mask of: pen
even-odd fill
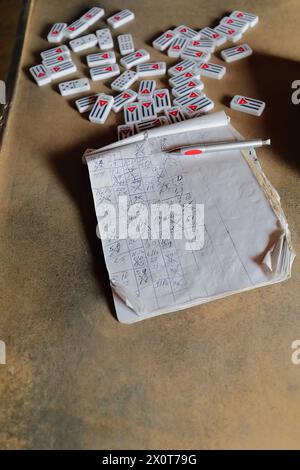
[[[258,147],[265,145],[271,145],[271,139],[264,140],[260,139],[245,141],[231,142],[223,142],[217,143],[201,144],[177,148],[166,152],[172,155],[180,155],[193,156],[199,155],[206,152],[212,152],[233,150],[237,150],[245,148]]]

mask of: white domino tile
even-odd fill
[[[168,70],[168,74],[172,76],[178,75],[190,70],[194,67],[195,63],[194,61],[189,59],[184,59],[186,60],[181,61],[170,68]]]
[[[81,98],[75,101],[75,104],[79,112],[79,113],[83,113],[91,111],[98,97],[97,93],[96,95],[92,95]]]
[[[253,51],[252,50],[248,44],[241,44],[243,45],[238,45],[221,51],[221,57],[228,63],[245,58],[251,55],[252,55]]]
[[[144,77],[158,76],[165,75],[166,73],[166,63],[164,62],[152,62],[150,63],[146,63],[137,65],[137,72],[141,78]]]
[[[99,7],[93,7],[84,14],[80,19],[88,24],[89,27],[93,25],[103,17],[105,13],[104,9],[103,9]]]
[[[81,19],[78,19],[67,27],[64,31],[64,36],[69,39],[71,39],[75,38],[79,36],[89,28],[89,24]]]
[[[230,106],[233,109],[239,111],[256,116],[260,116],[264,110],[265,108],[265,102],[252,98],[244,96],[239,95],[235,95],[231,101]]]
[[[86,58],[88,67],[94,67],[99,66],[105,64],[112,64],[116,63],[116,57],[114,52],[112,51],[105,51],[107,52],[102,52],[91,54],[89,54]]]
[[[120,54],[123,56],[131,53],[135,51],[135,48],[133,38],[131,34],[122,34],[124,35],[120,35],[117,37]]]
[[[227,39],[228,40],[232,42],[236,42],[240,40],[241,39],[243,34],[241,30],[236,28],[230,27],[223,24],[219,24],[218,26],[214,28],[216,32],[223,34]]]
[[[147,131],[148,130],[158,127],[160,127],[168,124],[168,121],[166,117],[165,116],[161,116],[156,118],[143,121],[136,123],[136,125],[135,126],[138,133]]]
[[[170,125],[171,124],[172,124],[186,120],[185,119],[185,117],[183,113],[181,108],[178,106],[174,106],[164,110],[164,113]]]
[[[169,48],[171,44],[176,37],[180,34],[176,32],[171,30],[167,30],[166,32],[162,34],[157,38],[153,41],[152,46],[156,49],[160,51],[164,51]]]
[[[171,107],[171,103],[169,91],[168,89],[159,89],[154,91],[153,95],[155,104],[156,111],[159,112],[163,111],[163,110],[168,108]]]
[[[51,75],[44,66],[45,65],[40,64],[29,68],[30,72],[38,86],[43,86],[49,84],[51,81]]]
[[[154,99],[145,98],[139,101],[140,105],[141,113],[141,118],[142,120],[146,120],[151,119],[157,117],[157,113],[156,106],[154,100]]]
[[[114,77],[117,75],[119,75],[120,71],[118,64],[109,64],[105,65],[99,65],[101,66],[91,68],[90,71],[91,79],[94,81],[98,81],[103,80]]]
[[[152,96],[154,91],[156,88],[156,81],[154,80],[142,80],[140,83],[138,91],[138,99],[146,97],[150,97]]]
[[[203,82],[201,80],[197,79],[189,79],[184,83],[176,87],[172,88],[172,94],[176,97],[178,97],[184,95],[190,91],[191,90],[195,90],[195,89],[199,90],[203,90],[204,86]]]
[[[219,80],[223,78],[226,72],[226,67],[223,66],[218,64],[210,63],[202,63],[195,66],[195,73],[199,72],[201,77],[203,76],[217,79]]]
[[[237,29],[240,29],[243,33],[246,32],[250,25],[247,21],[241,19],[237,19],[226,16],[220,21],[220,24],[224,24],[225,26],[230,27]]]
[[[251,27],[253,27],[258,23],[259,19],[260,18],[256,15],[251,13],[235,10],[237,11],[233,11],[230,15],[230,17],[238,19],[247,21],[249,23]]]
[[[215,48],[215,44],[213,40],[208,38],[202,38],[198,39],[190,39],[187,44],[188,49],[193,49],[197,51],[204,51],[210,53],[214,52]]]
[[[66,76],[74,73],[78,70],[76,66],[73,62],[69,61],[70,62],[63,62],[62,64],[56,65],[47,69],[51,75],[51,79],[54,80],[59,79]]]
[[[184,107],[183,108],[183,112],[185,116],[189,118],[196,117],[202,114],[206,113],[210,111],[214,108],[214,102],[204,95],[202,98]]]
[[[107,23],[114,29],[116,29],[128,23],[129,22],[134,20],[135,16],[133,12],[127,9],[126,9],[119,12],[107,19]]]
[[[89,34],[72,40],[69,44],[73,52],[77,53],[94,47],[96,46],[98,42],[97,38],[95,34]]]
[[[204,27],[200,32],[200,38],[208,38],[213,40],[215,44],[215,46],[219,46],[223,45],[226,41],[227,39],[225,35],[221,33],[216,31],[213,29],[209,27]]]
[[[90,83],[88,79],[86,78],[80,78],[82,79],[78,79],[65,82],[59,84],[59,90],[62,96],[68,96],[79,93],[82,93],[90,90]]]
[[[104,94],[99,94],[101,95],[98,95],[97,99],[89,115],[89,120],[94,123],[99,124],[104,124],[112,108],[114,102],[114,98],[112,96]]]
[[[121,92],[126,90],[132,86],[137,80],[139,76],[137,72],[129,70],[127,70],[124,72],[112,82],[110,86],[113,90]]]
[[[135,124],[141,121],[141,111],[140,104],[138,103],[132,103],[128,104],[125,104],[124,109],[124,120],[126,124]]]
[[[210,53],[203,51],[196,50],[191,48],[186,48],[182,51],[181,56],[181,58],[184,59],[190,59],[195,61],[199,61],[206,62],[210,59]]]
[[[194,66],[195,64],[194,63],[191,69],[187,71],[171,77],[169,80],[169,82],[170,86],[174,87],[182,85],[184,83],[192,78],[199,78],[200,76],[200,72],[198,73],[197,74],[194,70]]]
[[[69,48],[65,45],[61,45],[51,49],[41,52],[41,56],[42,60],[44,60],[52,58],[62,54],[69,54],[69,56],[71,55],[70,52]]]
[[[205,95],[202,91],[198,90],[192,90],[188,92],[187,93],[187,94],[181,96],[174,99],[174,105],[180,106],[181,107],[185,107],[198,101],[204,97]]]
[[[182,36],[189,39],[194,38],[196,39],[200,37],[200,33],[189,27],[184,25],[179,25],[181,26],[176,27],[174,31],[178,33]]]
[[[175,58],[180,57],[180,55],[183,50],[186,46],[188,41],[188,39],[181,36],[177,37],[176,37],[171,44],[168,50],[168,55],[169,57],[173,57]]]
[[[62,41],[64,37],[64,31],[68,25],[65,23],[57,23],[53,25],[49,33],[48,34],[47,39],[49,43],[57,43],[55,44],[62,42]]]
[[[148,52],[144,49],[140,49],[132,53],[125,56],[124,56],[120,59],[120,63],[124,68],[129,69],[139,64],[146,62],[150,59],[150,56]]]
[[[111,33],[109,29],[110,28],[103,28],[96,31],[96,35],[98,39],[98,42],[100,49],[105,51],[113,48],[114,47],[113,40]]]
[[[43,59],[43,65],[47,68],[53,67],[53,66],[61,64],[65,62],[67,62],[71,61],[69,54],[61,54],[59,55],[58,55],[48,59]]]
[[[118,141],[123,140],[134,135],[135,133],[135,126],[132,124],[126,124],[124,125],[119,125],[118,128]]]
[[[127,90],[123,92],[114,97],[114,103],[112,108],[114,112],[118,112],[121,111],[124,106],[135,101],[137,96],[137,93],[132,90]]]

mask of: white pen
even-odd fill
[[[199,155],[206,152],[212,152],[233,150],[237,150],[241,149],[246,148],[260,147],[264,145],[271,145],[271,139],[264,140],[260,139],[255,140],[244,141],[232,142],[222,142],[216,143],[200,144],[191,146],[187,146],[174,149],[166,152],[172,155],[176,155],[180,156],[184,155],[188,156]]]

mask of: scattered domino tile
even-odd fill
[[[219,80],[223,78],[226,72],[226,67],[223,66],[218,64],[210,63],[202,63],[195,66],[195,71],[199,71],[200,72],[200,76],[204,76],[214,78]]]
[[[124,107],[124,119],[126,124],[133,124],[137,123],[141,121],[141,111],[140,104],[138,103],[131,103],[129,104],[125,104]]]
[[[195,63],[194,61],[189,59],[186,59],[176,64],[172,67],[168,69],[168,73],[172,76],[177,75],[192,69],[194,67]]]
[[[134,83],[135,83],[139,76],[138,73],[130,70],[127,70],[124,72],[116,79],[110,85],[113,90],[121,92],[126,90]]]
[[[156,49],[160,51],[164,51],[170,46],[173,41],[178,35],[178,33],[171,30],[167,30],[166,32],[161,35],[152,42],[152,46]]]
[[[172,90],[172,94],[176,97],[178,97],[184,95],[190,91],[191,90],[195,90],[195,89],[199,90],[203,90],[204,86],[203,82],[201,80],[197,79],[189,79],[189,80],[181,85],[173,88]]]
[[[155,103],[156,111],[160,112],[167,108],[171,107],[171,103],[169,91],[168,89],[160,89],[155,91],[154,91],[153,95]]]
[[[58,43],[62,42],[64,35],[64,31],[68,25],[65,23],[57,23],[53,25],[47,37],[48,42],[53,43]]]
[[[125,139],[134,135],[135,133],[135,129],[134,125],[126,124],[128,125],[119,125],[118,128],[118,139],[119,141]]]
[[[185,38],[181,36],[177,37],[176,37],[171,44],[168,50],[168,56],[171,57],[180,57],[180,55],[182,51],[185,47],[187,43],[187,38]]]
[[[200,77],[200,73],[196,74],[196,73],[194,70],[195,63],[191,69],[187,71],[171,77],[169,80],[169,84],[173,87],[179,86],[186,82],[188,80],[192,78],[198,78]]]
[[[164,62],[153,62],[151,63],[146,63],[137,65],[137,72],[139,75],[139,77],[158,76],[167,74],[166,73],[166,63]]]
[[[81,93],[87,91],[89,91],[91,87],[90,86],[89,80],[86,78],[80,78],[82,79],[78,79],[65,82],[59,84],[59,90],[62,96],[69,96],[74,94]]]
[[[90,96],[84,97],[79,99],[75,101],[75,104],[79,112],[79,113],[83,113],[91,111],[98,97],[98,95],[92,95]]]
[[[181,108],[178,106],[174,106],[164,110],[164,113],[166,117],[168,120],[169,124],[172,124],[186,120],[185,119],[185,117],[183,113]]]
[[[250,24],[251,27],[253,27],[258,23],[259,19],[259,18],[257,15],[246,12],[237,11],[233,11],[230,16],[230,17],[240,19],[242,19],[246,21]]]
[[[71,61],[69,54],[61,54],[54,57],[47,59],[43,59],[43,65],[47,68],[49,68],[58,64],[61,64],[65,62]]]
[[[127,90],[123,92],[122,92],[118,95],[114,97],[114,103],[112,108],[114,112],[119,112],[123,108],[125,104],[130,104],[128,103],[134,102],[137,96],[137,93],[132,90]]]
[[[209,27],[206,27],[201,30],[200,31],[200,38],[202,37],[212,39],[217,47],[225,43],[227,39],[226,36],[220,33]]]
[[[250,114],[256,116],[261,116],[265,108],[265,102],[255,99],[252,98],[239,95],[235,95],[231,101],[230,104],[230,108],[239,111]]]
[[[181,96],[174,99],[174,105],[182,107],[185,107],[198,101],[204,97],[205,95],[202,91],[196,90],[192,90],[186,94]]]
[[[52,81],[74,73],[78,70],[76,66],[73,62],[69,61],[70,62],[63,62],[63,63],[49,68],[48,71],[50,72]]]
[[[114,29],[116,29],[133,20],[134,20],[135,16],[134,13],[127,9],[126,9],[119,12],[107,19],[107,23]]]
[[[89,28],[89,24],[81,19],[78,19],[67,27],[64,31],[64,36],[70,39],[72,39],[80,35]]]
[[[223,24],[219,24],[216,28],[215,26],[215,31],[223,34],[226,38],[232,42],[235,42],[241,39],[242,35],[242,31],[240,29],[227,26],[226,26]]]
[[[120,70],[118,64],[108,64],[106,65],[99,65],[101,66],[91,68],[90,71],[91,79],[94,81],[104,80],[110,78],[114,77],[120,73]]]
[[[249,45],[247,44],[243,44],[241,45],[232,47],[221,51],[221,57],[227,62],[231,62],[245,58],[251,55],[253,52]]]
[[[92,48],[96,46],[98,42],[97,38],[95,34],[89,34],[75,39],[71,41],[70,42],[69,44],[71,48],[75,53],[83,51],[87,49]]]
[[[180,57],[183,59],[189,59],[197,61],[207,62],[210,58],[210,53],[189,48],[185,48],[181,53]]]
[[[124,35],[120,35],[117,37],[120,54],[123,56],[131,53],[134,52],[135,48],[132,35],[130,34],[122,34]]]
[[[51,77],[50,73],[46,70],[45,66],[41,64],[34,66],[29,69],[31,74],[35,80],[38,85],[39,86],[43,86],[49,84],[51,81]]]
[[[61,54],[69,54],[69,56],[71,55],[70,52],[69,48],[65,45],[61,45],[61,46],[44,51],[40,53],[42,60],[44,60],[49,59],[57,56]]]
[[[198,51],[213,52],[214,52],[215,48],[215,44],[213,40],[208,38],[207,39],[203,38],[199,38],[201,39],[190,39],[187,44],[188,49],[193,49]]]
[[[214,102],[207,97],[205,96],[199,100],[184,107],[183,108],[183,112],[185,116],[191,118],[191,117],[195,117],[204,113],[206,113],[210,111],[214,108]]]
[[[144,62],[149,61],[150,57],[149,53],[145,50],[144,49],[140,49],[132,53],[122,57],[120,60],[120,64],[123,65],[124,68],[129,69],[132,67]]]
[[[138,99],[140,99],[140,97],[148,97],[152,96],[154,91],[156,88],[156,81],[154,80],[142,80],[140,83],[138,91]]]
[[[106,52],[102,52],[88,55],[86,58],[88,66],[90,67],[94,67],[99,66],[105,64],[112,64],[116,63],[116,57],[114,52],[112,51],[108,51]]]
[[[100,94],[97,99],[94,105],[90,114],[89,115],[89,120],[94,123],[100,124],[104,124],[112,108],[114,102],[114,98],[112,96],[104,94]]]
[[[181,26],[176,27],[174,31],[178,33],[182,36],[189,39],[194,38],[196,39],[200,37],[200,33],[189,27],[184,25],[179,25]]]
[[[104,28],[96,31],[96,35],[98,39],[99,46],[101,50],[108,50],[113,48],[114,47],[113,40],[110,30],[108,28]]]
[[[249,27],[249,23],[246,21],[241,19],[231,18],[233,17],[224,16],[220,22],[220,23],[232,28],[239,29],[244,33]]]
[[[105,13],[104,9],[97,7],[93,7],[84,14],[80,19],[87,23],[90,27],[91,26],[98,21],[103,17]]]
[[[155,118],[157,117],[157,113],[155,104],[153,99],[146,98],[141,100],[140,99],[141,118],[142,120],[146,120],[150,119]]]
[[[137,132],[143,132],[150,129],[163,126],[167,124],[168,124],[167,118],[164,116],[160,117],[136,123],[136,128]]]

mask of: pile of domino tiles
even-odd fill
[[[111,79],[110,88],[118,94],[113,95],[99,92],[77,99],[75,103],[79,113],[87,113],[90,121],[97,124],[104,124],[111,110],[117,113],[123,111],[125,124],[118,126],[118,138],[123,139],[139,132],[143,132],[154,127],[170,124],[201,115],[208,112],[214,108],[214,102],[205,94],[202,76],[221,80],[227,71],[225,66],[211,62],[211,55],[228,41],[234,43],[241,40],[245,32],[257,24],[259,17],[251,13],[236,11],[223,18],[215,28],[205,27],[198,31],[187,26],[181,25],[160,35],[152,44],[154,48],[162,53],[166,52],[169,57],[178,59],[178,63],[168,69],[170,92],[169,88],[157,89],[154,77],[165,75],[167,71],[166,61],[151,61],[150,54],[146,49],[136,49],[132,35],[128,33],[116,36],[121,58],[118,65],[114,47],[114,41],[110,27],[114,30],[127,24],[135,18],[134,12],[125,9],[106,19],[108,26],[87,34],[87,30],[105,16],[103,8],[93,7],[70,25],[66,23],[55,23],[48,34],[48,41],[57,46],[41,53],[41,63],[30,68],[30,72],[38,85],[43,86],[77,72],[77,68],[72,59],[72,53],[77,53],[98,47],[99,52],[86,55],[86,62],[89,68],[90,78],[81,77],[57,84],[62,96],[77,95],[91,90],[91,83]],[[230,107],[259,116],[266,105],[262,101],[236,95],[232,100]],[[252,50],[248,44],[244,43],[220,51],[221,58],[228,63],[247,57],[252,54]],[[136,91],[130,88],[139,81]],[[61,44],[69,39],[69,45]]]

